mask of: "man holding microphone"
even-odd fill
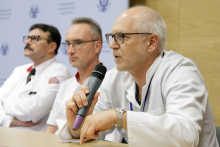
[[[218,147],[212,110],[208,101],[208,92],[204,81],[196,64],[191,60],[179,54],[172,51],[165,51],[166,45],[166,25],[159,13],[145,6],[139,6],[127,10],[120,14],[116,20],[110,34],[106,34],[106,38],[110,48],[113,49],[113,54],[116,67],[107,73],[100,89],[100,93],[95,93],[92,103],[85,119],[81,126],[77,131],[72,129],[78,109],[82,107],[82,105],[87,106],[87,100],[86,96],[89,92],[88,87],[82,86],[80,92],[76,93],[66,105],[66,115],[68,122],[62,130],[60,134],[60,139],[65,140],[73,140],[79,137],[82,145],[86,139],[88,140],[96,138],[103,139],[105,135],[112,131],[116,127],[130,146],[169,147],[179,146],[184,147]]]

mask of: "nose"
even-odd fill
[[[109,45],[109,48],[113,49],[117,49],[121,46],[116,43],[114,38],[113,37]]]
[[[32,41],[31,43],[31,38],[28,38],[25,42],[26,45],[31,45]]]
[[[75,53],[76,51],[73,47],[71,43],[70,46],[67,50],[67,53]]]

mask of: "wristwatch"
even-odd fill
[[[117,113],[117,127],[122,127],[123,125],[123,113],[126,112],[126,109],[119,107],[120,108],[115,108],[115,110]]]

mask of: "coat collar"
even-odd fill
[[[35,75],[39,75],[48,67],[54,62],[56,62],[56,61],[55,57],[52,58],[46,61],[35,67],[34,66],[35,65],[33,65],[27,69],[27,72],[30,72],[32,68],[35,68],[36,70],[36,71]]]
[[[135,107],[140,108],[140,106],[137,102],[135,98],[135,92],[136,90],[135,81],[131,74],[127,72],[126,73],[123,79],[122,84],[123,87],[126,93],[127,93],[126,97]],[[142,86],[142,94],[141,107],[143,103],[143,101],[144,101],[148,86],[149,86],[150,81],[152,77],[155,73],[160,64],[161,60],[162,62],[162,57],[163,53],[162,51],[160,54],[153,63],[148,70],[146,74],[146,84],[143,88]]]

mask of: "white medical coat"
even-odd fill
[[[55,103],[54,101],[53,107],[50,113],[46,124],[56,126],[58,127],[58,130],[54,133],[59,135],[60,131],[66,123],[67,122],[66,115],[66,102],[70,100],[75,93],[79,92],[82,85],[79,84],[77,80],[79,78],[79,74],[77,71],[77,74],[73,77],[63,82],[62,83],[56,96]],[[121,135],[117,132],[114,132],[105,136],[105,140],[112,141],[116,141],[120,139],[114,139],[116,138],[115,136],[121,137],[119,136]],[[83,85],[87,86],[89,81],[89,77],[84,83]]]
[[[22,121],[29,121],[36,122],[40,120],[42,121],[38,124],[31,127],[15,127],[18,128],[31,130],[38,131],[45,131],[46,127],[47,127],[46,122],[49,113],[52,107],[58,89],[61,82],[71,77],[67,67],[62,64],[58,63],[55,58],[53,58],[35,67],[36,71],[35,75],[31,77],[31,81],[26,84],[27,78],[29,73],[28,69],[33,65],[33,63],[20,66],[15,68],[11,76],[7,79],[3,85],[0,90],[0,125],[2,126],[9,127],[14,117]],[[53,84],[53,80],[49,83],[50,78],[56,78]],[[56,84],[57,80],[60,83]],[[32,94],[29,93],[32,92]]]
[[[128,138],[129,146],[134,147],[198,147],[218,147],[214,122],[212,111],[208,101],[208,93],[203,79],[196,64],[191,60],[179,54],[172,51],[167,52],[164,50],[165,54],[162,59],[162,53],[157,58],[146,73],[146,85],[142,89],[142,96],[141,105],[138,104],[135,98],[136,84],[134,79],[128,72],[119,72],[115,69],[108,72],[101,86],[100,95],[94,110],[95,113],[115,108],[122,107],[127,109],[127,132],[123,129],[117,129],[123,134],[124,138]],[[71,140],[67,127],[69,127],[65,125],[60,134],[60,139],[65,140]],[[100,135],[99,139],[103,139],[105,134],[111,132],[114,128],[114,126],[107,131],[99,134]],[[147,91],[149,85],[150,85],[149,93],[147,97],[146,103],[144,102]],[[131,103],[134,111],[131,111],[130,104]],[[149,84],[151,79],[153,77],[151,84]]]
[[[49,117],[47,121],[47,124],[55,126],[59,127],[55,134],[59,134],[60,130],[62,129],[66,122],[67,121],[66,116],[66,102],[70,100],[72,98],[73,94],[79,92],[81,87],[80,82],[79,84],[76,78],[77,77],[73,77],[63,82],[62,83],[57,94],[55,101],[53,105],[53,107],[50,113]],[[88,78],[83,85],[88,85],[88,82],[89,78]]]

